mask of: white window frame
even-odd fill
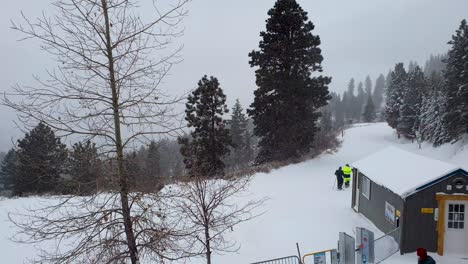
[[[370,179],[365,176],[362,176],[362,179],[361,184],[362,182],[361,188],[362,186],[361,191],[362,195],[369,200],[371,199],[371,183]]]

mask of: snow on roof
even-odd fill
[[[454,165],[402,150],[396,147],[390,146],[358,161],[351,164],[360,171],[367,177],[377,184],[384,186],[404,198],[416,192],[417,188],[452,172],[460,168]]]

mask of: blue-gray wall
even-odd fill
[[[407,220],[405,223],[405,231],[403,235],[403,244],[401,245],[401,250],[403,253],[407,253],[416,251],[418,247],[423,247],[432,252],[437,252],[437,242],[438,238],[437,227],[437,221],[434,220],[434,214],[421,213],[421,208],[438,208],[438,204],[436,198],[436,193],[447,193],[445,194],[461,193],[468,194],[467,188],[468,184],[468,178],[465,172],[461,170],[441,178],[440,180],[432,183],[416,193],[405,198],[406,202],[406,214]],[[459,179],[465,183],[461,189],[456,189],[454,183]],[[447,190],[447,185],[452,185],[452,190]],[[438,216],[442,218],[446,216]]]
[[[385,202],[389,203],[395,207],[395,214],[398,209],[401,213],[400,222],[400,228],[402,225],[402,219],[404,216],[404,201],[401,197],[390,190],[371,181],[370,194],[370,199],[366,198],[362,193],[363,190],[362,185],[362,177],[366,176],[358,171],[359,183],[360,194],[355,193],[355,195],[359,195],[359,203],[358,212],[362,213],[365,216],[375,224],[379,229],[385,233],[387,233],[397,228],[397,224],[396,219],[394,224],[387,220],[385,216]],[[393,235],[396,241],[400,243],[400,239],[401,227],[399,232],[394,232]],[[397,216],[395,215],[395,220]]]

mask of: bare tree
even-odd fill
[[[237,224],[250,220],[262,213],[257,211],[265,202],[265,198],[251,199],[247,197],[247,188],[252,176],[244,176],[246,177],[219,179],[196,177],[191,181],[181,185],[182,191],[181,199],[177,199],[177,208],[181,211],[180,215],[184,217],[188,222],[189,236],[194,240],[192,250],[193,254],[204,254],[207,264],[211,264],[212,252],[235,252],[239,250],[239,245],[234,241],[230,241],[226,238],[226,234],[233,229]]]
[[[18,240],[26,242],[55,239],[59,242],[74,237],[72,245],[42,258],[53,263],[85,262],[90,263],[121,263],[129,259],[132,264],[138,263],[143,255],[166,258],[167,247],[159,245],[165,232],[158,229],[162,225],[155,219],[152,207],[159,198],[153,194],[131,193],[127,172],[124,165],[124,151],[141,141],[161,135],[176,134],[182,125],[172,106],[184,97],[172,98],[159,86],[173,64],[178,62],[180,48],[170,49],[172,40],[181,34],[178,26],[186,12],[185,6],[189,0],[175,0],[164,8],[153,2],[152,18],[146,20],[139,16],[140,9],[136,0],[56,0],[53,4],[56,14],[48,18],[44,13],[40,18],[32,20],[23,15],[23,23],[12,23],[12,28],[25,34],[24,39],[36,39],[41,41],[43,49],[55,58],[58,67],[47,72],[47,79],[36,77],[38,85],[34,87],[16,86],[13,93],[4,96],[2,103],[18,111],[20,120],[28,127],[40,121],[55,129],[62,136],[79,135],[99,143],[100,151],[116,161],[116,173],[114,177],[118,185],[114,191],[81,199],[68,198],[57,204],[44,208],[47,213],[29,216],[29,221],[17,223],[24,235]],[[70,207],[69,202],[81,209]],[[107,235],[110,230],[114,230],[112,235]]]

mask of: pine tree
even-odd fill
[[[356,102],[355,92],[355,81],[352,77],[348,84],[347,90],[343,95],[343,104],[345,115],[345,119],[348,121],[352,120],[355,116],[354,111],[354,106]]]
[[[69,155],[69,162],[70,166],[69,173],[71,177],[73,182],[78,186],[76,191],[80,194],[88,195],[96,192],[98,187],[98,183],[100,174],[102,172],[100,167],[101,163],[100,162],[95,144],[88,140],[87,141],[75,143],[72,147],[72,150]]]
[[[18,141],[17,160],[18,164],[17,171],[17,179],[14,190],[15,194],[20,196],[29,193],[42,193],[53,192],[58,184],[62,173],[64,173],[65,167],[64,165],[67,159],[67,154],[66,147],[48,126],[41,122],[36,127],[26,134],[24,138]]]
[[[15,149],[10,149],[4,157],[0,166],[0,185],[1,189],[11,191],[14,189],[15,182],[16,178],[17,156]]]
[[[361,119],[362,111],[363,111],[366,100],[366,93],[364,90],[363,83],[361,82],[359,82],[357,90],[357,94],[354,107],[354,115],[356,120],[360,120]]]
[[[311,74],[315,71],[321,71],[321,64],[322,60],[319,37],[312,34],[314,26],[307,18],[307,13],[293,0],[278,0],[269,12],[270,17],[267,21],[267,31],[260,34],[263,39],[260,43],[260,51],[253,51],[249,54],[251,58],[250,65],[260,67],[256,72],[256,79],[258,88],[255,92],[255,98],[249,113],[253,118],[255,126],[255,135],[260,137],[259,147],[260,151],[257,157],[257,162],[261,163],[276,160],[283,160],[300,156],[310,150],[317,129],[316,122],[319,116],[318,108],[326,104],[329,98],[327,86],[331,78],[321,76],[312,78]]]
[[[439,73],[439,74],[446,69],[446,65],[445,61],[447,60],[447,56],[448,55],[445,54],[441,55],[430,55],[430,57],[426,62],[424,68],[424,75],[428,78],[430,78],[433,72]]]
[[[433,71],[430,77],[427,81],[428,87],[427,95],[423,99],[420,117],[420,131],[423,140],[431,141],[436,147],[444,142],[445,142],[446,134],[443,118],[445,114],[446,101],[444,83],[443,77],[441,76],[441,72]]]
[[[468,28],[467,21],[463,20],[459,28],[449,43],[452,46],[448,53],[447,63],[445,72],[447,104],[451,106],[446,109],[445,121],[447,132],[447,141],[453,142],[462,138],[468,131]]]
[[[129,186],[131,190],[135,190],[142,191],[142,187],[146,189],[145,187],[149,184],[140,180],[142,179],[144,174],[144,170],[141,165],[138,155],[136,151],[131,151],[131,152],[126,155],[125,154],[124,164],[125,172],[127,173]]]
[[[375,108],[371,95],[368,95],[367,101],[365,106],[364,109],[362,116],[364,122],[372,122],[375,120],[376,116]]]
[[[367,75],[365,81],[365,88],[366,98],[367,96],[368,95],[372,96],[372,81],[369,75]]]
[[[226,104],[226,97],[219,85],[218,80],[214,77],[209,78],[205,75],[198,83],[198,88],[193,91],[191,95],[189,95],[185,110],[188,127],[193,127],[194,129],[191,133],[191,141],[187,138],[181,140],[180,142],[183,146],[180,152],[184,155],[187,168],[192,176],[201,176],[210,177],[224,174],[224,166],[223,157],[229,153],[229,146],[231,146],[231,140],[228,129],[226,127],[226,120],[223,120],[223,115],[228,112]]]
[[[238,99],[237,99],[235,104],[232,110],[230,125],[230,133],[232,141],[233,146],[229,156],[229,162],[231,166],[241,167],[246,165],[250,161],[249,153],[251,153],[250,145],[249,140],[250,135],[248,134],[247,127],[248,123],[242,107]]]
[[[408,138],[415,138],[416,134],[419,129],[422,100],[426,95],[426,91],[427,89],[425,80],[424,75],[420,67],[415,64],[412,71],[408,73],[406,82],[405,89],[402,94],[402,98],[400,107],[399,114],[397,129],[398,131]]]
[[[389,126],[396,129],[398,125],[398,121],[400,117],[400,110],[402,103],[403,92],[404,92],[406,88],[406,84],[407,74],[404,68],[403,63],[398,63],[395,67],[394,71],[392,71],[387,89],[386,103],[385,114],[386,120]]]
[[[414,61],[410,61],[408,65],[408,69],[407,72],[411,72],[414,71],[414,70],[417,65],[418,64]]]
[[[384,92],[385,90],[385,78],[383,74],[380,74],[375,83],[375,86],[372,98],[376,109],[376,112],[380,112],[381,108],[382,108]]]
[[[160,155],[159,148],[155,141],[151,141],[148,147],[145,159],[145,171],[147,184],[154,184],[161,175],[160,159]]]
[[[262,38],[259,45],[260,50],[249,53],[251,67],[259,67],[256,71],[256,82],[258,89],[254,92],[255,98],[248,113],[253,119],[255,126],[254,134],[260,138],[259,146],[260,150],[256,160],[259,163],[277,160],[284,160],[301,156],[309,151],[312,145],[317,128],[317,120],[320,115],[318,109],[326,104],[330,98],[328,94],[328,85],[332,79],[322,76],[312,77],[312,72],[322,72],[321,64],[323,60],[320,47],[320,37],[312,34],[314,26],[308,19],[307,14],[295,0],[277,0],[274,6],[268,13],[270,17],[266,20],[266,31],[259,34]]]

